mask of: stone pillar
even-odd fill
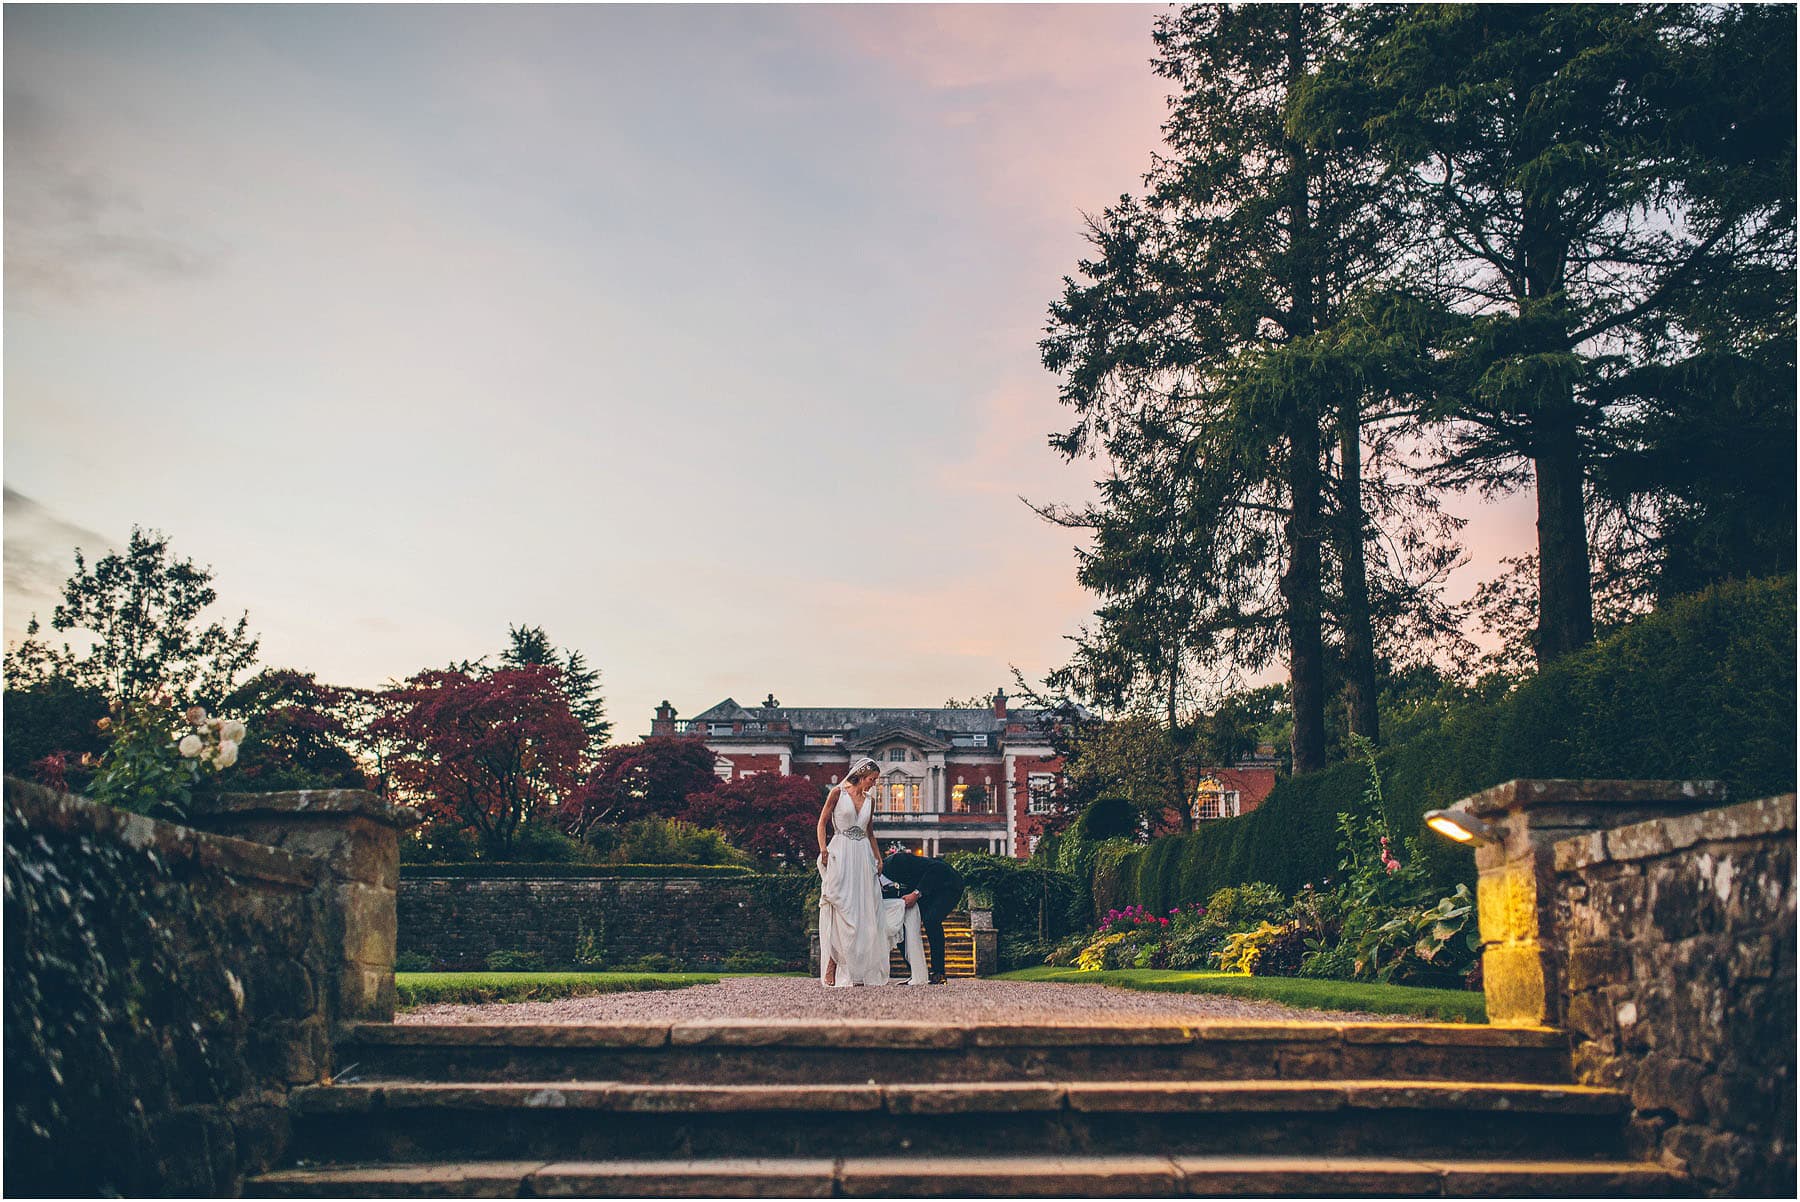
[[[1716,807],[1725,802],[1725,788],[1716,781],[1513,780],[1464,799],[1452,806],[1492,825],[1499,841],[1476,846],[1478,918],[1483,944],[1483,977],[1489,1023],[1509,1026],[1562,1025],[1566,990],[1561,938],[1557,930],[1554,844],[1560,840],[1638,822]]]
[[[985,899],[971,898],[971,906],[968,912],[974,946],[975,972],[977,977],[991,977],[997,970],[997,930],[994,924],[991,902],[986,906],[974,904]]]
[[[332,1013],[335,1022],[392,1021],[396,1006],[394,971],[398,874],[398,832],[418,820],[413,810],[389,805],[376,795],[360,790],[310,790],[259,794],[227,794],[194,809],[188,820],[195,826],[317,858],[328,873],[326,904],[332,946],[338,955]]]

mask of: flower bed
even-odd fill
[[[1217,890],[1202,904],[1188,904],[1157,915],[1141,904],[1109,909],[1093,932],[1067,938],[1044,957],[1046,966],[1097,972],[1124,970],[1211,970],[1240,975],[1348,980],[1469,989],[1478,988],[1478,934],[1469,887],[1460,883],[1449,896],[1438,896],[1417,839],[1397,840],[1387,826],[1380,779],[1371,749],[1365,742],[1357,748],[1368,769],[1368,782],[1359,806],[1338,816],[1339,877],[1305,885],[1289,897],[1263,881]]]

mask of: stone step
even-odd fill
[[[286,1169],[250,1179],[244,1192],[253,1197],[824,1197],[836,1196],[1105,1197],[1196,1195],[1297,1196],[1659,1196],[1679,1192],[1686,1185],[1681,1176],[1657,1165],[1618,1161],[1515,1160],[1502,1162],[1448,1158],[1294,1157],[1045,1156],[1041,1157],[794,1159],[444,1162]]]
[[[1043,1082],[857,1085],[666,1085],[612,1082],[400,1083],[308,1087],[291,1094],[296,1155],[314,1162],[419,1161],[437,1159],[591,1159],[721,1157],[831,1157],[843,1152],[844,1132],[853,1131],[858,1150],[873,1156],[982,1156],[1029,1148],[1047,1155],[1136,1154],[1283,1154],[1302,1147],[1317,1154],[1422,1155],[1450,1146],[1465,1156],[1599,1159],[1619,1156],[1626,1095],[1581,1086],[1407,1081],[1235,1081],[1172,1082]]]
[[[1355,1078],[1566,1083],[1571,1079],[1566,1037],[1555,1029],[1424,1023],[1313,1023],[1173,1022],[1158,1019],[1064,1023],[979,1023],[954,1027],[898,1021],[718,1020],[663,1024],[556,1025],[364,1024],[349,1028],[333,1059],[360,1080],[690,1082],[732,1084],[997,1081],[1216,1080]]]

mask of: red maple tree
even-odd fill
[[[566,832],[580,839],[599,824],[621,824],[649,816],[671,818],[683,813],[689,796],[718,784],[713,753],[698,739],[660,735],[635,743],[608,747],[599,753],[583,785],[570,796],[559,811],[558,822]]]
[[[722,831],[731,843],[758,857],[797,867],[809,863],[816,852],[816,826],[825,791],[815,782],[803,776],[765,773],[726,782],[717,782],[712,789],[689,796],[686,810],[680,815],[685,821]]]
[[[488,857],[506,857],[521,827],[535,816],[548,815],[577,788],[587,736],[560,687],[558,667],[531,665],[476,675],[456,670],[427,670],[384,695],[387,712],[371,724],[371,734],[390,741],[395,753],[389,769],[393,790],[438,821],[452,821],[474,832]]]

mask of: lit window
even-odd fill
[[[966,812],[965,798],[968,786],[960,783],[952,787],[950,800],[952,812]]]
[[[903,812],[905,808],[905,799],[906,785],[900,782],[894,782],[889,787],[887,792],[889,812]]]
[[[909,798],[909,810],[915,813],[920,812],[921,804],[920,787],[919,783],[913,783],[908,786]]]
[[[833,747],[840,741],[840,736],[830,735],[806,735],[804,741],[804,745],[810,747]]]
[[[1209,776],[1202,779],[1197,786],[1192,816],[1197,820],[1206,820],[1236,816],[1239,811],[1239,793],[1235,790],[1227,790],[1214,778]]]

